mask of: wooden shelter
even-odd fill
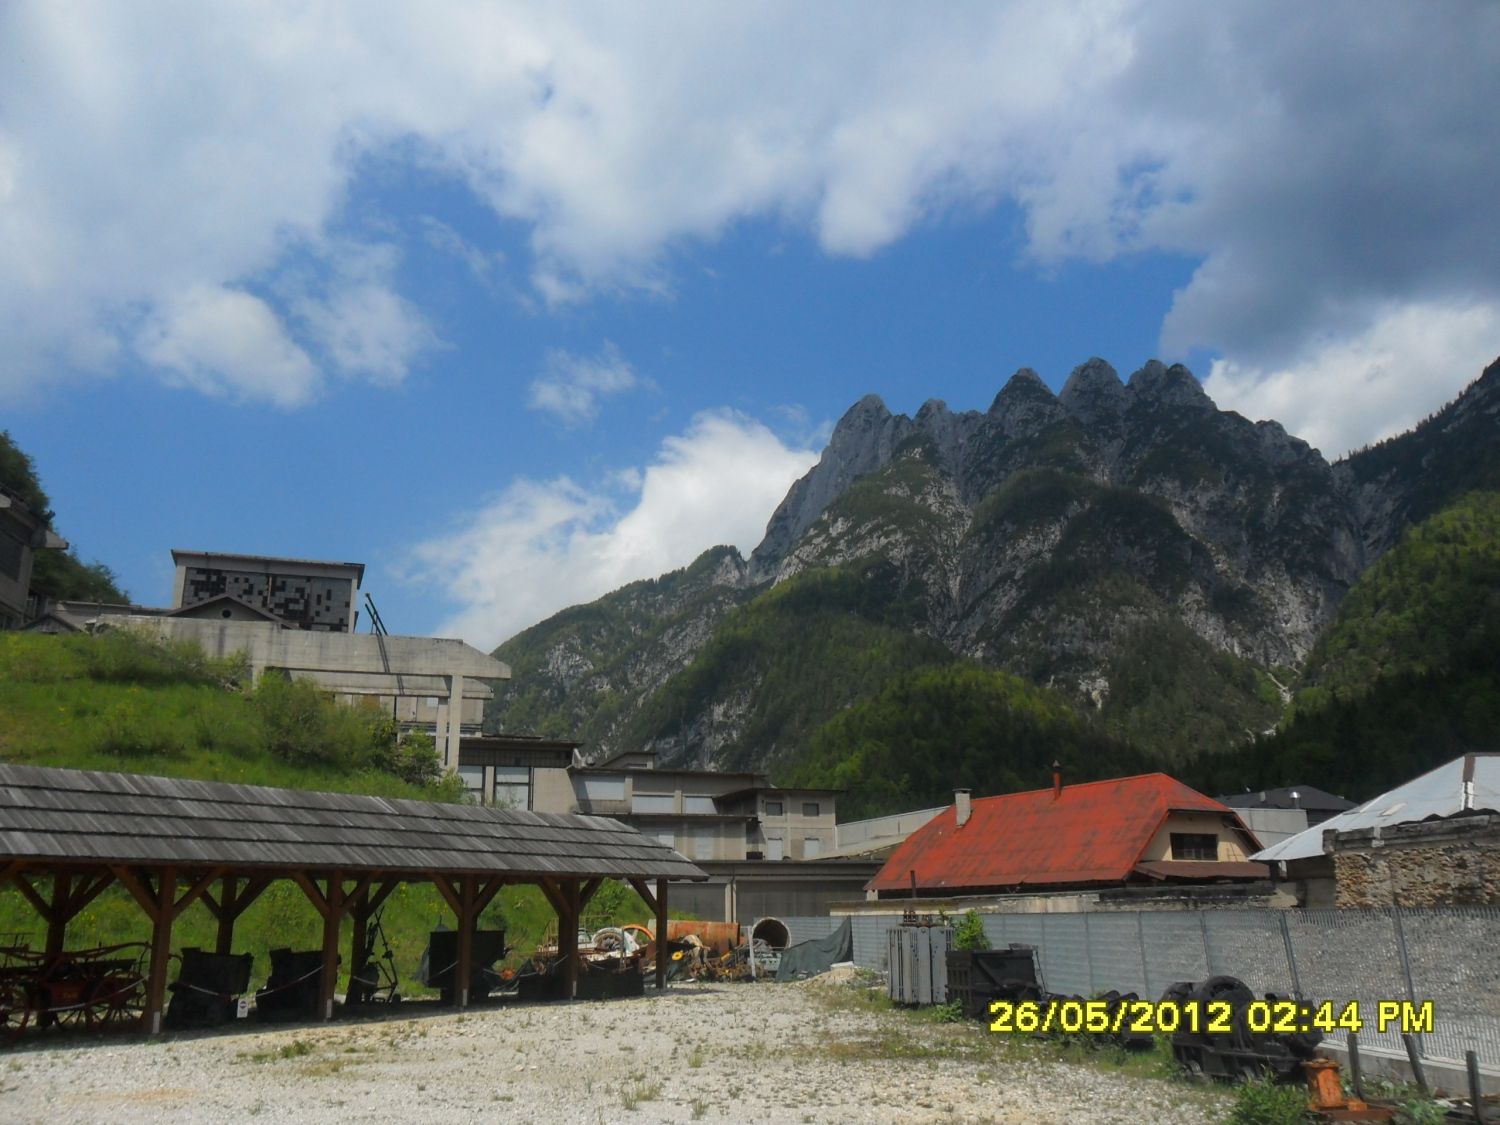
[[[578,924],[586,903],[607,878],[627,881],[656,913],[658,934],[665,934],[668,880],[707,877],[671,847],[611,819],[157,777],[0,764],[0,886],[12,881],[47,923],[46,951],[62,951],[68,923],[109,885],[120,883],[153,923],[144,1025],[154,1034],[162,1028],[173,922],[200,898],[218,920],[217,952],[230,952],[235,921],[271,883],[284,878],[296,882],[323,919],[321,1013],[332,1018],[341,921],[353,918],[351,970],[358,973],[370,916],[400,883],[432,882],[458,918],[457,1004],[466,1007],[472,963],[472,938],[479,915],[505,884],[535,884],[557,912],[565,997],[576,994]],[[657,961],[657,986],[665,984],[666,959]]]

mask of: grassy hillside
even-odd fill
[[[55,767],[122,771],[207,780],[432,800],[462,799],[456,782],[441,782],[430,740],[411,738],[398,746],[390,720],[375,709],[348,710],[325,699],[312,686],[268,676],[253,690],[245,689],[242,664],[209,660],[192,646],[161,646],[118,631],[97,636],[0,633],[0,761]],[[236,928],[236,950],[255,954],[255,982],[268,974],[271,947],[315,948],[321,943],[321,923],[300,889],[288,883],[273,886],[252,906]],[[389,901],[384,917],[403,976],[413,975],[428,932],[440,922],[452,927],[453,915],[431,886],[402,886]],[[150,932],[139,909],[122,889],[112,887],[71,924],[67,941],[72,949],[146,939]],[[514,944],[530,951],[555,924],[555,914],[535,888],[507,888],[488,912],[484,925],[506,927]],[[25,933],[38,945],[45,929],[17,890],[0,886],[0,933]],[[186,911],[174,935],[174,947],[213,947],[216,924],[201,902]],[[593,905],[602,919],[644,920],[648,913],[633,891],[611,885]]]

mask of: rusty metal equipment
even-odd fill
[[[1259,999],[1239,978],[1220,975],[1199,983],[1177,982],[1168,987],[1161,999],[1181,1005],[1194,1004],[1203,1013],[1210,1012],[1210,1004],[1229,1003],[1231,1010],[1228,1031],[1210,1031],[1202,1020],[1195,1031],[1185,1020],[1172,1035],[1173,1055],[1188,1072],[1233,1079],[1256,1077],[1269,1073],[1285,1080],[1300,1074],[1303,1063],[1312,1058],[1323,1033],[1315,1030],[1293,1033],[1251,1030],[1248,1014],[1251,1005]],[[1272,1004],[1288,999],[1275,993],[1265,993],[1264,1000]]]
[[[263,1021],[317,1019],[321,984],[323,955],[320,950],[294,951],[288,948],[270,950],[271,973],[266,983],[256,994],[256,1016]]]
[[[961,1002],[964,1016],[972,1020],[988,1015],[990,1003],[997,1000],[1019,1001],[1040,999],[1042,991],[1036,963],[1035,946],[1013,944],[1003,950],[948,950],[946,954],[947,996]]]
[[[11,1040],[28,1026],[81,1025],[93,1030],[137,1024],[144,1008],[145,963],[149,948],[145,943],[127,943],[118,945],[53,953],[37,952],[22,946],[8,946],[0,950],[0,1041]]]
[[[172,994],[165,1018],[165,1025],[176,1028],[216,1026],[236,1018],[240,996],[248,989],[253,958],[250,953],[236,954],[207,953],[189,946],[180,952],[178,978],[168,986]]]

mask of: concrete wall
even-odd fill
[[[1500,814],[1484,814],[1436,821],[1330,834],[1324,847],[1332,855],[1338,907],[1343,908],[1396,906],[1409,907],[1445,905],[1500,905]]]
[[[950,806],[942,806],[839,824],[835,828],[835,848],[838,853],[847,854],[862,851],[871,851],[892,847],[902,842],[912,834]]]

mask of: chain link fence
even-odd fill
[[[1157,999],[1173,981],[1201,981],[1216,974],[1240,977],[1255,993],[1275,992],[1342,1006],[1354,1000],[1366,1025],[1359,1032],[1362,1046],[1403,1053],[1399,1017],[1382,1032],[1377,1021],[1381,1004],[1410,1005],[1402,1012],[1420,1020],[1424,1005],[1431,1004],[1431,1030],[1415,1036],[1419,1051],[1427,1058],[1461,1064],[1466,1050],[1474,1050],[1486,1069],[1500,1069],[1500,907],[1451,907],[1420,909],[1250,911],[1246,910],[1162,911],[984,915],[985,932],[992,945],[1035,945],[1046,987],[1055,992],[1088,996],[1111,988]],[[889,929],[901,920],[893,915],[853,915],[854,959],[859,966],[886,970]],[[793,942],[822,935],[840,919],[788,918]],[[1336,1044],[1345,1041],[1340,1031],[1327,1037]]]

